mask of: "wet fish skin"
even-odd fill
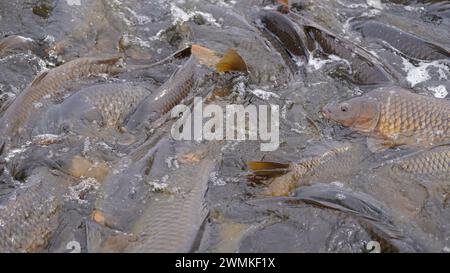
[[[369,135],[376,145],[391,147],[400,145],[425,146],[442,143],[450,138],[450,101],[416,94],[402,88],[396,87],[387,87],[374,90],[362,96],[351,99],[337,104],[332,102],[323,108],[323,112],[326,117],[352,129],[357,132]]]
[[[198,60],[192,55],[185,64],[180,68],[156,91],[139,104],[136,109],[125,122],[125,127],[128,131],[132,131],[144,124],[148,124],[156,120],[163,115],[168,112],[188,95],[194,85],[196,78],[196,73],[198,64]]]
[[[430,61],[450,58],[450,52],[446,49],[440,46],[424,40],[411,34],[391,26],[388,26],[382,23],[373,21],[367,21],[369,22],[364,22],[355,26],[355,29],[361,32],[362,36],[365,38],[377,39],[387,43],[408,57],[420,60]]]
[[[0,135],[6,138],[9,138],[9,142],[15,142],[23,136],[23,132],[27,129],[28,122],[33,111],[33,103],[39,102],[46,96],[53,96],[69,85],[71,81],[79,80],[90,77],[92,75],[106,74],[115,75],[124,70],[116,64],[120,61],[120,57],[96,58],[87,57],[76,59],[39,75],[35,79],[28,88],[22,91],[5,112],[0,122]]]
[[[176,186],[182,188],[181,192],[167,193],[161,193],[153,195],[143,213],[132,229],[132,233],[140,236],[136,243],[131,243],[125,252],[191,252],[195,251],[197,246],[201,228],[208,214],[208,210],[205,199],[210,174],[215,166],[215,160],[214,153],[210,153],[210,155],[204,158],[199,162],[192,165],[182,164],[180,168],[170,173],[167,183],[172,186]]]
[[[323,184],[319,183],[308,187],[299,188],[293,196],[291,200],[298,200],[315,205],[337,210],[356,216],[368,231],[378,239],[381,239],[389,250],[396,252],[416,252],[435,251],[441,248],[424,240],[425,236],[422,231],[399,221],[399,219],[393,214],[380,202],[371,196],[362,192],[358,192],[328,184]]]
[[[283,56],[277,51],[267,46],[267,41],[261,35],[259,30],[254,27],[252,29],[232,27],[226,28],[216,28],[209,26],[192,24],[189,24],[192,34],[192,40],[199,44],[208,44],[208,47],[218,52],[224,52],[230,48],[234,48],[239,54],[245,62],[248,68],[249,72],[250,81],[256,83],[264,85],[273,84],[277,85],[286,83],[292,79],[291,69],[285,63]]]
[[[4,202],[0,207],[0,252],[33,252],[44,251],[54,230],[58,227],[58,222],[59,212],[63,204],[63,195],[70,182],[65,176],[56,176],[50,172],[47,168],[37,168],[29,178],[23,188],[17,190],[15,198],[12,197]]]
[[[268,187],[267,194],[274,196],[287,196],[292,190],[300,185],[312,184],[318,181],[325,182],[331,182],[337,180],[341,180],[349,176],[356,174],[362,167],[365,161],[369,155],[369,151],[361,143],[342,143],[333,142],[329,143],[312,146],[299,161],[283,164],[268,162],[249,162],[248,164],[253,173],[259,176],[270,176],[285,173],[284,175],[275,178]]]
[[[32,40],[32,39],[17,35],[12,35],[5,38],[0,41],[0,55],[9,50],[11,50],[17,48],[31,48],[30,42],[31,44]]]
[[[446,174],[450,173],[450,146],[446,145],[442,145],[444,146],[439,146],[426,150],[414,153],[400,158],[395,160],[391,163],[389,165],[394,168],[403,172],[416,175],[435,175]]]
[[[265,28],[278,38],[283,45],[290,53],[303,59],[306,59],[308,56],[308,52],[299,31],[291,20],[282,14],[278,12],[272,11],[261,11],[258,16],[261,23]]]
[[[358,84],[371,85],[389,82],[393,82],[394,78],[386,72],[381,63],[375,61],[373,57],[363,53],[358,50],[356,45],[349,44],[342,40],[318,28],[311,26],[305,26],[304,28],[308,38],[308,46],[310,50],[314,50],[314,41],[317,43],[323,53],[330,55],[335,55],[350,62],[352,73],[350,80]]]
[[[45,112],[36,126],[33,130],[33,134],[51,133],[55,134],[59,134],[66,130],[74,131],[78,133],[84,133],[81,131],[76,131],[86,126],[93,125],[115,129],[119,129],[127,116],[136,109],[137,105],[146,97],[151,93],[143,87],[125,83],[112,83],[90,86],[79,91],[66,99],[60,104],[52,106]]]

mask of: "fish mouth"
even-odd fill
[[[320,113],[327,119],[328,119],[332,120],[331,115],[331,111],[330,107],[333,105],[328,104],[326,105],[325,105],[322,109]]]

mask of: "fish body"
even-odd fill
[[[245,62],[248,69],[249,77],[251,82],[263,85],[273,84],[277,85],[287,83],[292,77],[291,70],[279,52],[267,46],[267,42],[256,28],[250,29],[243,29],[235,27],[221,28],[217,28],[210,26],[190,24],[192,40],[199,44],[207,44],[210,49],[219,52],[224,52],[230,48],[235,49]]]
[[[46,248],[50,238],[53,233],[58,227],[58,220],[60,211],[64,202],[63,196],[68,188],[70,180],[62,176],[57,176],[49,171],[47,168],[39,168],[34,171],[33,176],[30,176],[25,185],[20,188],[7,200],[0,206],[0,252],[37,252],[42,251]]]
[[[139,234],[140,238],[137,242],[130,245],[125,251],[138,252],[194,252],[198,246],[201,235],[200,231],[208,213],[205,201],[205,197],[210,174],[215,166],[215,160],[212,156],[204,159],[194,165],[183,165],[175,171],[170,173],[167,182],[170,185],[177,185],[182,188],[181,192],[167,193],[160,193],[152,195],[145,210],[133,228],[133,234]]]
[[[326,117],[352,129],[360,133],[366,134],[370,136],[368,144],[372,151],[400,145],[425,146],[442,143],[450,138],[450,101],[416,94],[404,89],[396,87],[388,87],[372,91],[362,96],[351,99],[337,104],[333,103],[329,104],[323,108],[323,112]]]
[[[63,103],[52,106],[45,112],[34,130],[34,134],[41,133],[48,133],[59,134],[66,130],[78,130],[77,126],[95,126],[119,129],[127,116],[134,111],[139,103],[151,93],[143,87],[130,84],[119,84],[113,83],[111,84],[106,84],[91,86],[81,90],[69,97]]]
[[[0,55],[9,50],[18,49],[16,48],[30,49],[32,46],[32,39],[24,37],[17,35],[12,35],[5,38],[0,41]]]
[[[198,64],[198,60],[192,55],[185,64],[176,71],[174,73],[161,87],[139,104],[134,112],[127,119],[125,127],[130,131],[134,130],[144,124],[148,124],[156,120],[169,111],[186,97],[189,93],[194,85],[196,78],[196,73]]]
[[[12,142],[21,138],[27,129],[28,123],[33,112],[34,104],[39,103],[45,97],[51,97],[62,91],[66,87],[73,81],[84,79],[93,75],[106,74],[114,75],[123,71],[123,68],[117,66],[119,58],[116,57],[112,58],[80,58],[69,62],[46,72],[42,73],[36,77],[29,87],[22,91],[5,112],[0,122],[0,135],[7,138]]]
[[[350,80],[357,84],[370,85],[378,84],[388,82],[393,82],[395,79],[389,74],[381,63],[375,59],[376,58],[355,45],[349,43],[321,29],[311,26],[305,26],[304,29],[308,38],[308,47],[312,50],[318,49],[321,52],[327,55],[335,55],[349,62],[351,70]]]
[[[431,175],[450,174],[450,147],[447,145],[443,145],[408,155],[395,160],[389,165],[397,169],[410,174],[419,175]]]
[[[408,57],[419,60],[434,61],[432,60],[446,59],[450,58],[450,52],[441,46],[432,43],[424,40],[410,33],[404,32],[397,28],[385,25],[385,24],[373,21],[369,21],[360,24],[355,27],[359,30],[364,38],[375,39],[380,40],[385,42]]]
[[[308,57],[308,52],[304,44],[304,40],[301,36],[301,32],[299,30],[289,18],[278,12],[272,11],[261,11],[259,15],[259,19],[264,27],[279,39],[283,46],[293,55],[304,59]]]
[[[350,175],[356,174],[360,169],[363,162],[368,155],[367,149],[358,143],[337,143],[333,142],[325,145],[315,145],[305,152],[303,158],[296,162],[284,163],[251,161],[247,163],[250,170],[257,176],[274,176],[282,174],[274,179],[269,186],[267,193],[273,196],[287,196],[294,188],[300,184],[304,185],[313,183],[318,181],[325,182],[330,182],[344,178]]]

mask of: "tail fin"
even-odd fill
[[[273,177],[282,175],[291,171],[290,166],[290,164],[286,163],[271,162],[261,161],[251,161],[247,162],[248,169],[258,176]]]
[[[238,54],[236,50],[231,48],[227,50],[222,58],[215,66],[217,72],[229,72],[234,71],[239,72],[248,73],[247,66],[242,57]]]

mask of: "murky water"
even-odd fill
[[[446,100],[450,98],[450,71],[448,49],[450,45],[450,5],[448,1],[385,1],[373,0],[291,1],[290,13],[284,14],[303,35],[304,45],[292,45],[268,31],[261,14],[279,9],[276,1],[252,0],[248,1],[202,0],[193,1],[123,0],[13,0],[0,3],[0,38],[13,35],[25,37],[28,41],[0,49],[0,116],[4,115],[16,97],[27,88],[37,75],[81,57],[121,56],[129,70],[115,75],[89,73],[89,77],[79,77],[54,95],[32,104],[30,122],[24,127],[26,138],[3,149],[0,176],[0,229],[9,231],[0,235],[0,251],[34,251],[69,252],[73,242],[79,243],[82,252],[113,251],[282,252],[366,252],[367,242],[380,242],[381,251],[404,252],[426,251],[435,252],[450,251],[450,212],[447,201],[450,184],[448,154],[444,155],[443,173],[411,174],[394,164],[405,156],[423,151],[411,148],[394,148],[378,153],[367,150],[366,137],[325,119],[320,112],[327,103],[363,94],[379,86],[397,85],[417,93]],[[260,141],[176,141],[169,134],[174,120],[165,116],[132,132],[116,124],[104,125],[105,119],[92,109],[92,105],[126,121],[125,113],[147,94],[154,94],[187,59],[177,58],[149,68],[135,69],[130,68],[154,63],[191,44],[197,44],[223,54],[233,47],[246,63],[249,73],[215,73],[213,69],[203,66],[195,73],[196,81],[183,103],[192,104],[194,96],[203,96],[205,105],[215,104],[224,108],[230,104],[257,105],[278,105],[280,110],[279,148],[272,152],[261,152]],[[30,200],[28,196],[35,193],[56,199],[51,211],[37,211],[37,219],[58,223],[36,228],[24,218],[24,224],[31,225],[31,239],[22,241],[20,246],[10,242],[14,236],[29,236],[15,231],[20,229],[20,215],[8,224],[8,210]],[[317,168],[293,179],[289,174],[267,179],[252,175],[245,162],[256,160],[283,162],[319,162]],[[370,27],[373,22],[381,22],[393,31],[380,39]],[[395,40],[396,31],[409,33],[415,37],[410,47]],[[50,191],[38,187],[47,179],[65,184]],[[288,52],[284,49],[305,46],[304,51]],[[33,207],[27,203],[23,208],[33,215]],[[30,202],[39,202],[46,198],[42,196]],[[435,50],[441,53],[428,54],[428,50]]]

